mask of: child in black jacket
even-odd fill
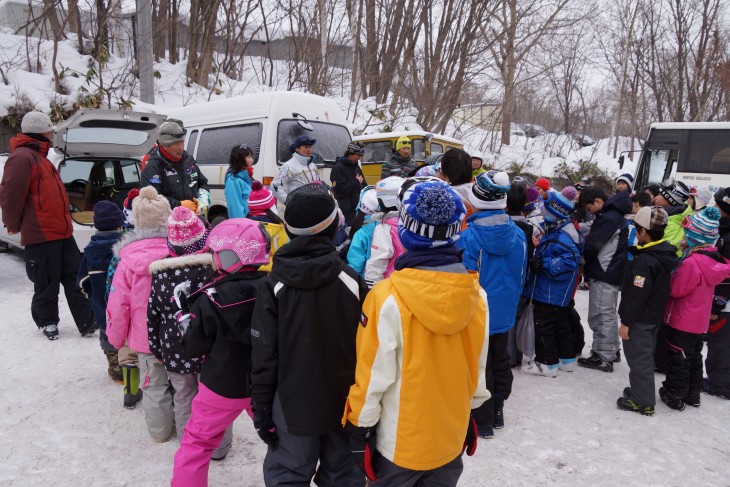
[[[218,274],[191,297],[190,324],[183,336],[183,346],[188,353],[205,355],[198,392],[192,403],[192,413],[174,460],[172,486],[189,485],[207,485],[208,468],[213,452],[218,446],[231,440],[233,423],[243,410],[250,411],[249,386],[249,370],[251,366],[251,318],[261,280],[267,274],[257,271],[258,267],[269,262],[269,237],[258,222],[249,219],[236,218],[223,221],[210,231],[208,242]]]
[[[656,345],[657,331],[663,319],[669,296],[672,271],[678,264],[675,247],[663,238],[668,219],[668,215],[660,206],[642,207],[636,215],[633,224],[636,228],[636,235],[639,245],[630,249],[634,257],[630,262],[622,288],[619,312],[621,322],[619,334],[622,339],[626,359],[630,368],[630,386],[625,389],[622,397],[618,398],[617,405],[619,409],[635,412],[645,415],[653,415],[656,401],[655,392],[653,351]]]

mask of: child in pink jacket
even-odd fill
[[[671,408],[681,411],[688,405],[700,407],[700,394],[703,390],[702,335],[708,331],[714,288],[730,274],[730,263],[718,253],[717,248],[713,246],[718,237],[720,213],[716,207],[709,207],[700,213],[685,217],[682,225],[685,233],[684,252],[677,269],[672,273],[670,296],[665,313],[664,321],[668,327],[667,344],[669,355],[666,379],[659,391],[661,400]]]
[[[120,349],[126,342],[128,347],[138,354],[144,394],[142,404],[149,432],[155,441],[162,442],[167,440],[172,432],[174,420],[170,387],[163,365],[156,360],[149,347],[147,327],[147,307],[151,289],[151,276],[149,267],[152,262],[169,256],[166,223],[171,211],[167,199],[159,195],[153,187],[149,186],[142,189],[133,204],[135,230],[128,233],[114,246],[114,252],[120,259],[112,280],[107,306],[107,332],[109,343]]]
[[[398,219],[397,196],[404,179],[396,176],[391,176],[378,182],[375,187],[377,199],[382,213],[373,216],[370,220],[376,222],[370,247],[370,258],[365,262],[364,277],[367,284],[370,289],[376,283],[390,276],[394,269],[395,259],[405,252],[398,235]]]

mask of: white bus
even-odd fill
[[[635,176],[635,188],[642,188],[651,183],[660,183],[671,176],[690,187],[703,186],[713,190],[730,186],[730,122],[678,122],[676,123],[655,123],[650,126],[649,133],[642,149]],[[619,165],[623,167],[623,154],[619,159]]]

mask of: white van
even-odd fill
[[[169,117],[181,120],[187,130],[186,139],[186,150],[195,157],[210,186],[212,200],[208,216],[210,220],[225,211],[224,185],[231,149],[237,145],[245,144],[252,148],[254,155],[254,177],[268,187],[279,170],[279,166],[291,158],[289,146],[295,137],[305,134],[316,140],[313,150],[323,181],[329,184],[330,169],[336,158],[343,155],[352,137],[345,115],[334,101],[319,96],[296,92],[267,92],[241,96],[187,106],[182,108],[166,111]]]

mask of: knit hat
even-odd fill
[[[468,197],[470,202],[476,209],[484,210],[505,209],[507,204],[507,193],[510,188],[509,177],[506,172],[499,172],[491,170],[478,175],[475,179]]]
[[[694,197],[695,204],[694,207],[694,211],[698,211],[706,207],[709,202],[713,199],[713,194],[708,188],[704,187],[694,187],[690,189],[690,195]]]
[[[298,135],[293,141],[289,147],[289,152],[293,153],[301,146],[306,145],[313,146],[316,142],[316,140],[311,138],[306,135]]]
[[[132,209],[133,204],[133,200],[139,195],[140,191],[138,188],[132,188],[129,192],[123,203],[122,211],[127,225],[134,226],[134,219]]]
[[[659,206],[647,206],[641,208],[634,217],[634,225],[637,225],[649,230],[661,227],[666,227],[668,223],[668,215],[664,209]]]
[[[166,122],[169,122],[174,123],[178,125],[182,128],[185,129],[184,124],[182,121],[182,120],[174,118],[168,118],[167,117]]]
[[[693,247],[713,243],[717,240],[719,232],[719,227],[720,211],[715,207],[709,207],[700,212],[686,216],[682,222],[685,234],[685,239],[689,247]]]
[[[348,144],[346,152],[348,154],[364,155],[365,151],[364,145],[362,143],[354,141]]]
[[[254,180],[251,185],[251,193],[249,194],[248,203],[249,210],[252,216],[260,216],[265,214],[266,210],[274,206],[276,202],[272,194],[260,181]]]
[[[405,136],[401,136],[396,142],[395,147],[396,152],[401,149],[405,147],[410,148],[412,144],[410,139],[409,138]]]
[[[550,192],[547,200],[545,203],[545,220],[551,222],[555,222],[569,218],[570,218],[575,203],[561,193],[555,192]]]
[[[671,206],[685,205],[689,197],[689,189],[686,184],[680,181],[677,181],[673,178],[669,178],[662,182],[659,188],[659,194],[664,197]]]
[[[551,184],[549,180],[545,178],[539,178],[535,183],[535,187],[541,188],[542,189],[547,192],[550,188]]]
[[[577,189],[573,186],[566,186],[560,193],[571,201],[575,201],[576,198],[578,193]]]
[[[323,184],[306,184],[289,193],[285,203],[284,219],[287,233],[292,237],[322,235],[333,237],[339,221],[338,208],[336,201],[330,190]]]
[[[714,196],[715,202],[718,207],[725,213],[730,214],[730,187],[726,188],[722,188],[717,191]]]
[[[44,113],[36,111],[30,111],[23,116],[21,123],[21,132],[27,134],[44,134],[48,132],[55,131],[56,127],[52,123],[48,115]]]
[[[401,206],[399,216],[399,235],[402,245],[409,250],[423,249],[453,245],[466,215],[466,210],[460,196],[446,183],[441,181],[425,181],[408,186],[402,196]]]
[[[125,220],[122,212],[116,204],[106,200],[102,200],[95,204],[93,208],[93,220],[95,228],[100,231],[105,231],[114,230],[121,227],[124,223]]]
[[[527,188],[527,204],[523,207],[523,211],[529,213],[535,210],[536,202],[539,198],[539,193],[535,187],[531,186]]]
[[[174,208],[167,221],[167,242],[168,248],[173,256],[178,256],[202,252],[207,250],[206,240],[209,232],[204,222],[197,215],[187,208],[182,206]]]
[[[158,194],[155,188],[151,186],[146,186],[140,190],[139,194],[134,200],[132,211],[135,228],[139,230],[146,229],[154,229],[166,226],[167,219],[171,212],[170,204],[166,198]]]
[[[629,192],[633,190],[634,181],[634,177],[630,174],[628,173],[624,173],[619,176],[616,180],[616,182],[623,181],[628,184],[629,188]]]
[[[160,125],[158,136],[158,140],[161,146],[168,147],[180,141],[184,140],[186,130],[176,123],[170,121],[166,121]]]

